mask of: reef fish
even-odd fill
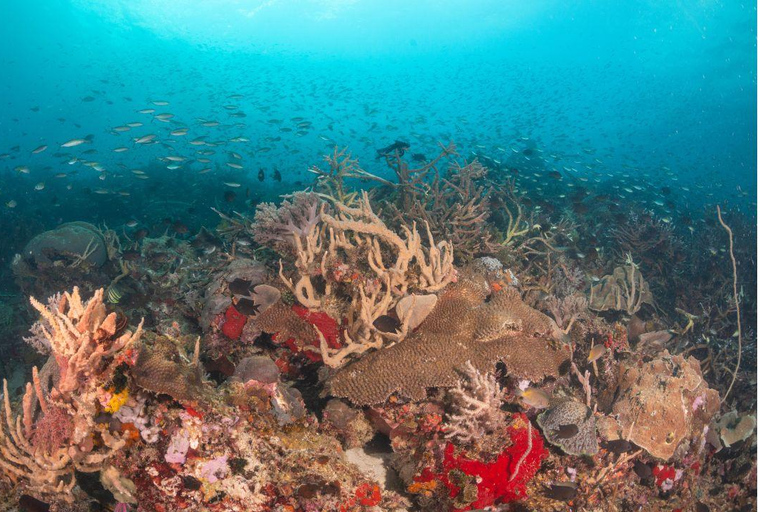
[[[562,501],[569,501],[575,497],[578,491],[578,484],[573,482],[562,482],[558,483],[552,484],[545,491],[544,495],[550,499]]]
[[[565,425],[560,425],[557,431],[553,432],[555,436],[560,439],[568,439],[573,437],[579,432],[578,425],[574,424],[567,424]]]
[[[377,159],[390,153],[394,153],[398,156],[402,156],[406,150],[410,148],[410,143],[401,141],[397,141],[383,148],[377,150]]]
[[[373,324],[379,331],[389,333],[395,333],[399,328],[401,324],[400,321],[393,317],[388,315],[382,315],[374,320]]]
[[[231,282],[228,287],[230,292],[235,295],[248,296],[250,295],[250,290],[252,283],[244,279],[238,278]]]

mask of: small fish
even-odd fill
[[[383,148],[377,150],[377,158],[393,153],[398,157],[403,155],[410,147],[410,143],[396,140],[395,142]]]
[[[631,451],[633,446],[632,443],[626,440],[622,439],[615,439],[617,440],[607,441],[602,445],[610,452],[617,454],[625,453]]]
[[[604,355],[608,351],[604,344],[600,343],[601,344],[594,345],[590,351],[588,358],[587,363],[591,363],[597,360]]]
[[[34,190],[39,191],[43,190],[45,188],[45,184],[44,182],[40,182],[35,185]]]
[[[265,178],[265,176],[264,169],[259,169],[258,176],[258,181],[263,182]]]
[[[106,293],[107,297],[107,302],[113,304],[117,304],[123,296],[124,292],[116,285],[111,285],[108,286]]]
[[[138,222],[135,220],[129,220],[125,225],[130,228],[132,228],[138,225]]]
[[[282,180],[280,172],[276,169],[275,169],[272,175],[272,177],[275,181],[280,182]]]
[[[168,106],[170,102],[166,101],[158,100],[156,101],[152,101],[151,103],[157,106]]]
[[[550,499],[561,501],[569,501],[577,495],[578,489],[578,484],[573,482],[558,482],[550,485],[545,491],[545,496]]]
[[[653,470],[651,466],[642,462],[643,461],[635,460],[633,467],[634,472],[642,479],[648,478],[653,475]]]
[[[253,299],[239,299],[235,305],[235,309],[240,313],[247,316],[252,316],[259,311],[260,304],[254,304]]]
[[[373,325],[375,328],[382,332],[391,333],[395,333],[400,327],[401,323],[399,320],[388,315],[382,315],[374,320]]]
[[[228,286],[230,292],[235,295],[248,296],[250,295],[250,291],[252,284],[249,280],[238,278],[231,282]]]
[[[134,139],[134,142],[138,144],[147,144],[152,142],[157,136],[154,134],[150,134]]]
[[[230,187],[234,188],[238,188],[241,187],[241,184],[236,182],[223,182],[224,185]]]
[[[547,408],[550,403],[550,396],[544,392],[530,387],[522,391],[518,390],[516,394],[522,402],[529,406],[539,409]]]
[[[42,145],[38,147],[31,152],[33,154],[37,154],[41,153],[47,149],[49,147],[46,145]]]
[[[62,144],[61,147],[69,148],[70,147],[74,147],[82,144],[88,142],[86,139],[72,139]]]
[[[227,162],[226,165],[233,168],[238,169],[243,169],[243,166],[240,164],[232,162]]]
[[[569,439],[575,436],[579,431],[577,424],[567,424],[565,425],[560,425],[557,430],[553,432],[555,436],[559,439]]]
[[[17,201],[13,200],[10,200],[5,203],[6,208],[7,207],[10,208],[14,208],[18,205]]]

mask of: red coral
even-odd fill
[[[454,508],[454,512],[483,508],[499,503],[508,503],[526,498],[526,485],[538,470],[542,462],[549,454],[538,431],[533,428],[525,415],[518,413],[513,416],[513,423],[508,429],[511,444],[490,463],[472,459],[462,452],[456,453],[456,447],[450,442],[446,445],[441,472],[435,469],[427,468],[414,478],[415,482],[428,482],[434,480],[441,482],[447,489],[451,498],[463,495],[461,485],[477,485],[477,499],[470,505]],[[456,471],[470,478],[465,480],[457,477]]]
[[[670,465],[658,465],[653,468],[653,473],[656,478],[656,483],[660,488],[668,479],[672,484],[676,479],[676,471],[674,467]]]
[[[221,328],[222,333],[230,339],[237,340],[240,336],[247,321],[247,316],[240,314],[233,305],[226,310],[225,317],[225,321]]]
[[[381,493],[378,485],[368,483],[364,483],[356,489],[355,494],[359,504],[365,506],[376,506],[381,500]]]
[[[341,348],[340,337],[340,329],[338,323],[331,317],[323,312],[314,312],[295,303],[291,308],[299,317],[318,328],[323,335],[329,347],[333,349],[337,349]],[[284,343],[295,353],[301,353],[313,362],[318,362],[323,359],[318,351],[302,349],[294,339],[289,339]],[[319,336],[312,343],[313,347],[320,348]]]

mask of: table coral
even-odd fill
[[[414,400],[423,400],[429,387],[454,387],[460,378],[457,368],[469,361],[481,372],[492,372],[497,362],[503,361],[512,375],[534,381],[558,375],[563,364],[568,358],[568,353],[555,338],[562,334],[552,320],[525,304],[514,289],[506,289],[492,296],[490,302],[485,302],[486,295],[482,284],[467,277],[444,291],[434,309],[415,333],[391,347],[371,353],[341,369],[330,381],[331,395],[347,398],[357,405],[370,405],[382,402],[394,392]]]

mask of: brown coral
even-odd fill
[[[309,346],[316,340],[317,335],[311,324],[303,319],[293,311],[291,307],[282,302],[278,302],[267,309],[253,321],[255,327],[262,331],[275,334],[274,340],[278,343],[283,343],[289,339],[293,339],[303,346]]]
[[[493,371],[496,363],[503,360],[511,374],[534,381],[557,375],[568,354],[553,338],[562,334],[552,320],[526,305],[515,290],[504,290],[486,303],[484,287],[475,280],[464,278],[458,283],[447,288],[432,311],[417,331],[393,346],[367,355],[339,371],[330,381],[330,391],[334,396],[347,398],[357,405],[369,405],[382,402],[392,393],[397,392],[407,398],[418,400],[426,398],[427,387],[454,387],[461,376],[456,369],[468,361],[482,372]]]
[[[619,424],[622,437],[633,442],[658,459],[669,460],[683,441],[699,437],[714,415],[719,409],[720,399],[717,391],[709,388],[703,378],[699,363],[694,357],[672,356],[666,350],[660,357],[639,367],[625,365],[620,373],[617,393],[618,397],[613,406],[613,412]]]
[[[654,304],[653,297],[648,284],[643,277],[630,255],[628,255],[625,265],[615,268],[612,274],[604,276],[596,285],[590,288],[589,297],[589,308],[596,311],[614,310],[619,311],[626,311],[629,315],[633,315],[639,311],[643,304]]]
[[[135,383],[143,389],[159,394],[167,394],[177,401],[205,403],[209,393],[203,381],[203,370],[198,361],[199,345],[195,354],[190,362],[184,360],[175,345],[169,340],[162,338],[152,346],[143,345],[140,350],[132,373]]]

